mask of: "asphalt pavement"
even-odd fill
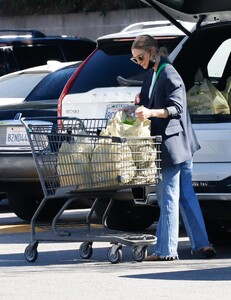
[[[0,208],[0,299],[7,300],[30,300],[88,299],[101,300],[115,299],[150,300],[156,299],[185,300],[221,300],[231,300],[231,245],[217,248],[218,255],[213,259],[205,259],[199,255],[193,257],[190,252],[190,242],[182,229],[179,241],[179,252],[180,260],[171,262],[138,262],[133,260],[131,247],[127,246],[122,247],[123,256],[121,262],[117,264],[111,264],[108,259],[107,254],[111,244],[106,242],[93,243],[93,253],[90,259],[82,259],[79,254],[80,242],[66,241],[61,242],[49,240],[54,235],[50,233],[50,225],[46,223],[37,224],[38,235],[48,235],[48,241],[40,242],[38,246],[38,259],[31,264],[24,258],[24,251],[31,239],[31,229],[30,224],[18,219],[6,206],[3,210],[1,203]],[[79,233],[84,234],[84,226],[80,224],[84,219],[88,210],[71,210],[66,211],[60,222],[62,228]],[[93,229],[101,235],[102,228],[96,224]],[[147,232],[152,234],[155,230],[155,224]],[[149,255],[152,251],[153,246],[148,246]]]

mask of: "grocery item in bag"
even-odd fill
[[[216,88],[208,79],[204,79],[204,80],[201,84],[197,84],[192,87],[187,93],[187,98],[188,106],[190,114],[228,114],[230,113],[230,109],[227,101],[220,91],[216,89]]]
[[[129,148],[136,170],[133,179],[130,175],[130,181],[132,178],[132,183],[137,184],[153,183],[156,172],[156,167],[155,163],[156,155],[156,151],[153,140],[150,135],[150,120],[140,121],[135,117],[127,114],[123,111],[119,111],[112,120],[109,121],[108,125],[105,130],[100,134],[105,135],[109,135],[119,137],[124,137],[127,139],[126,142]]]
[[[59,176],[60,186],[76,186],[77,189],[84,189],[92,186],[92,180],[91,176],[92,172],[91,163],[91,159],[92,147],[90,143],[84,141],[85,138],[81,137],[76,137],[74,141],[70,142],[64,141],[59,151],[57,159],[57,171]]]
[[[226,86],[226,87],[224,91],[222,91],[223,96],[224,96],[228,103],[230,109],[231,111],[231,76],[227,79]]]
[[[150,126],[151,122],[152,121],[148,120],[141,121],[135,117],[130,115],[123,111],[119,111],[115,114],[114,118],[109,121],[107,126],[105,130],[101,131],[103,135],[109,135],[117,137],[124,137],[129,136],[129,137],[133,136],[138,137],[145,137],[150,136]]]
[[[138,168],[147,168],[153,161],[156,157],[156,153],[154,145],[152,139],[131,139],[131,137],[150,137],[150,129],[151,121],[147,120],[141,121],[135,117],[125,113],[124,111],[118,111],[115,116],[109,123],[106,129],[109,134],[113,136],[130,137],[127,141],[132,153],[133,158],[135,163]]]
[[[113,186],[122,184],[126,184],[132,180],[135,174],[136,167],[133,160],[131,151],[127,143],[118,143],[110,142],[106,139],[96,146],[92,155],[91,164],[92,162],[92,175],[93,185],[97,187]]]

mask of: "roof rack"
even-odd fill
[[[42,38],[47,36],[43,33],[37,30],[27,30],[9,29],[2,29],[4,30],[0,30],[0,38],[35,38]]]
[[[134,23],[128,26],[121,30],[121,32],[124,32],[138,30],[150,28],[154,28],[159,27],[172,25],[170,21],[166,20],[161,20],[163,21],[149,21]]]

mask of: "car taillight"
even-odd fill
[[[64,98],[68,93],[72,85],[76,79],[78,75],[81,71],[82,69],[88,61],[94,54],[97,49],[95,49],[81,64],[70,78],[67,82],[58,100],[58,104],[57,115],[58,117],[62,117],[62,102]],[[60,121],[59,119],[58,121]]]

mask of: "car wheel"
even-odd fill
[[[230,245],[231,243],[231,217],[230,219],[231,211],[231,205],[230,201],[217,201],[213,200],[215,201],[201,201],[200,204],[204,218],[205,223],[209,239],[210,242],[216,246],[219,245]]]
[[[124,201],[116,201],[114,202],[106,219],[106,224],[109,229],[119,230],[126,231],[130,231],[145,230],[150,226],[158,219],[159,215],[159,208],[151,205],[143,204],[134,204],[134,201]],[[96,215],[101,223],[102,218],[108,204],[109,200],[107,199],[103,199],[99,201],[95,209]]]
[[[11,209],[18,217],[26,221],[30,221],[32,217],[37,209],[43,198],[43,193],[41,187],[38,183],[34,184],[35,183],[29,183],[25,184],[21,183],[16,185],[12,185],[12,189],[7,192],[8,201]],[[65,199],[61,199],[53,200],[53,199],[49,201],[48,200],[44,208],[38,216],[38,220],[49,220],[53,218],[57,213],[65,202]]]
[[[226,226],[214,220],[205,218],[205,220],[209,241],[214,245],[221,245],[219,246],[226,245],[230,245],[231,243],[231,234]]]

